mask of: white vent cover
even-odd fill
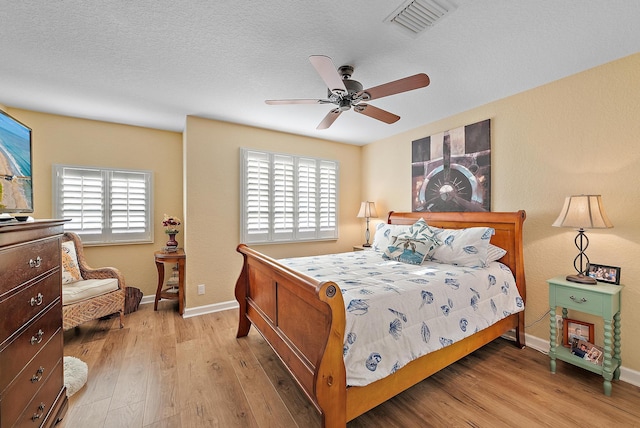
[[[417,36],[434,25],[445,16],[455,10],[457,6],[446,0],[407,0],[383,21],[392,24],[403,31],[415,36]]]

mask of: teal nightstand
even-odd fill
[[[612,388],[611,379],[619,379],[621,362],[620,349],[620,322],[621,292],[624,287],[623,285],[611,285],[599,282],[595,285],[587,285],[566,281],[564,276],[547,280],[549,287],[550,325],[550,369],[553,374],[556,370],[556,358],[604,376],[604,394],[610,397]],[[556,318],[556,310],[558,306],[562,307],[562,317],[566,319],[569,309],[602,317],[604,324],[604,359],[602,367],[571,354],[569,349],[562,346],[557,346]]]

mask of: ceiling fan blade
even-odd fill
[[[299,104],[321,104],[332,103],[328,100],[316,99],[281,99],[279,100],[265,100],[265,103],[269,105],[278,105]]]
[[[389,124],[395,123],[401,117],[387,111],[368,104],[361,103],[353,107],[354,111]]]
[[[338,92],[346,94],[347,90],[340,75],[337,70],[332,61],[329,57],[322,55],[313,55],[309,57],[311,63],[325,83],[328,89],[333,93]]]
[[[364,95],[363,100],[368,101],[416,89],[428,86],[430,82],[429,77],[423,73],[415,75],[370,88],[363,91]],[[369,96],[365,97],[367,93]]]
[[[316,130],[321,130],[329,128],[342,112],[340,109],[336,108],[337,109],[332,109],[324,118],[317,127]]]

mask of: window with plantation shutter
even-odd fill
[[[337,191],[338,163],[334,161],[244,149],[241,150],[241,243],[268,243],[326,239],[338,239],[337,211]]]
[[[65,225],[65,231],[77,232],[85,244],[136,243],[153,241],[153,230],[151,213],[152,173],[148,171],[122,170],[76,166],[53,165],[53,215],[57,218],[71,219]]]

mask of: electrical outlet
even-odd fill
[[[198,287],[198,295],[204,295],[205,293],[205,284],[199,284]]]

